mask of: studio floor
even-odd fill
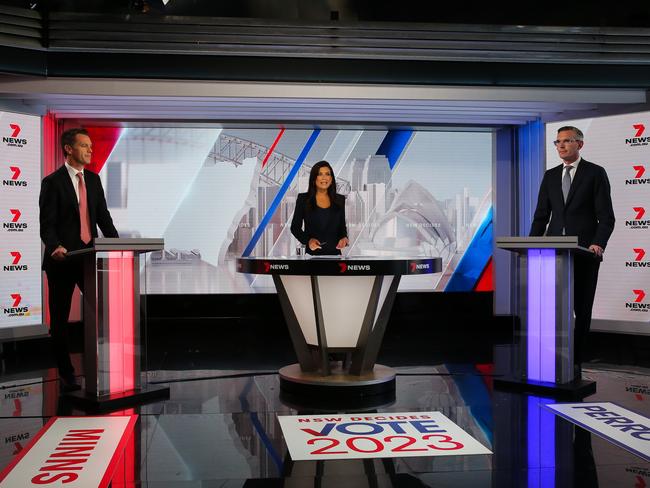
[[[190,488],[207,487],[423,487],[643,487],[650,483],[650,463],[633,454],[553,414],[542,406],[554,400],[494,389],[495,368],[491,364],[445,363],[436,365],[397,367],[396,399],[363,411],[384,413],[437,411],[442,413],[494,453],[489,455],[314,461],[291,461],[277,416],[302,414],[345,413],[341,410],[304,407],[281,397],[277,368],[153,370],[148,375],[149,382],[170,385],[171,395],[167,401],[142,406],[126,412],[139,414],[134,436],[111,486]],[[4,468],[53,415],[82,415],[61,398],[54,369],[5,373],[0,381],[0,469]],[[583,377],[597,382],[597,392],[584,401],[608,401],[650,417],[650,369],[598,363],[585,365]]]

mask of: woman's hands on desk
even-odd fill
[[[314,251],[322,248],[322,246],[326,242],[321,242],[315,238],[311,238],[308,242],[308,246],[311,251]],[[348,246],[349,242],[348,238],[344,237],[339,240],[335,248],[340,250]]]
[[[340,239],[336,247],[336,249],[338,249],[340,250],[348,246],[349,242],[348,238],[346,237]]]
[[[310,238],[308,242],[308,246],[311,251],[314,251],[318,249],[321,249],[321,243],[318,239],[314,238]]]

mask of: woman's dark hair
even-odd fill
[[[309,179],[309,183],[307,195],[307,210],[311,210],[316,207],[316,178],[318,177],[319,171],[322,167],[327,167],[330,171],[332,181],[330,186],[328,187],[327,192],[330,199],[331,205],[338,205],[335,197],[336,195],[336,182],[334,173],[332,167],[328,162],[323,160],[316,163],[311,169]]]

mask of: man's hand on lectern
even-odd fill
[[[67,253],[67,249],[62,246],[58,246],[51,254],[51,256],[54,260],[59,261],[63,261],[65,258]]]
[[[597,256],[602,257],[604,250],[603,248],[595,244],[593,244],[589,246],[589,250],[590,250],[596,254]]]

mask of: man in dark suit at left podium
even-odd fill
[[[75,284],[83,291],[83,263],[81,259],[67,258],[67,252],[92,246],[92,239],[97,236],[97,225],[105,237],[119,237],[110,215],[99,176],[84,168],[91,162],[92,142],[86,130],[76,128],[65,131],[61,137],[61,146],[66,160],[63,166],[43,179],[39,198],[40,218],[40,236],[45,246],[43,266],[48,282],[50,318],[50,333],[60,378],[62,391],[79,390],[69,352],[67,321],[69,316]]]

